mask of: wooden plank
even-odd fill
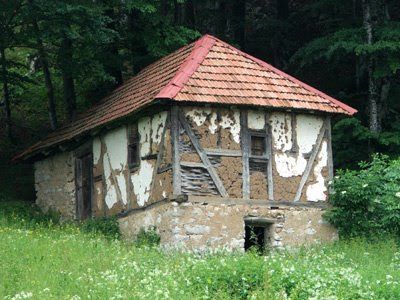
[[[327,117],[327,127],[326,134],[327,142],[328,160],[328,179],[329,181],[333,180],[334,173],[333,170],[333,158],[332,145],[331,126],[331,116]]]
[[[163,129],[161,138],[158,150],[156,163],[154,168],[153,170],[151,186],[150,191],[151,195],[153,194],[154,188],[156,181],[156,177],[158,173],[159,175],[159,168],[161,164],[163,158],[164,146],[164,142],[165,138],[166,130],[167,127],[169,122],[170,116],[168,115],[165,121],[164,127]]]
[[[258,225],[265,226],[270,225],[276,222],[276,219],[270,218],[258,217],[248,216],[243,218],[246,225]]]
[[[204,148],[204,150],[208,156],[222,156],[237,157],[241,157],[242,155],[242,151],[238,150],[223,149],[217,148]]]
[[[316,157],[321,147],[322,141],[325,135],[326,130],[327,126],[328,119],[327,117],[324,121],[319,133],[315,144],[312,151],[304,172],[301,179],[294,201],[296,202],[300,200],[303,189],[307,181],[313,166]]]
[[[267,153],[268,161],[267,172],[267,176],[268,192],[269,200],[273,201],[274,199],[274,193],[273,172],[273,167],[272,163],[273,163],[272,137],[271,127],[269,123],[269,114],[265,112],[265,125],[267,133]]]
[[[176,105],[172,105],[170,116],[171,124],[171,131],[172,153],[172,159],[173,181],[173,195],[180,195],[182,190],[181,187],[181,174],[180,165],[179,142],[179,138],[180,134],[179,130],[178,109],[179,109]]]
[[[240,118],[241,132],[242,159],[243,169],[242,179],[243,181],[243,198],[245,199],[249,199],[250,197],[250,181],[249,158],[250,151],[249,146],[248,123],[247,114],[247,110],[241,110]]]
[[[185,116],[184,116],[182,111],[179,110],[178,113],[179,120],[191,141],[194,147],[201,159],[212,179],[218,191],[223,197],[227,197],[228,195],[223,184],[216,171],[205,152],[199,143],[196,137],[192,131],[192,130],[186,120]]]
[[[181,166],[195,168],[206,168],[206,167],[203,163],[193,162],[181,161],[180,164]]]
[[[271,208],[292,207],[299,207],[322,208],[324,209],[329,207],[328,203],[324,201],[318,202],[298,202],[279,200],[281,201],[271,201],[264,199],[254,199],[232,198],[226,197],[222,198],[214,196],[202,196],[188,195],[188,202],[194,203],[211,204],[219,205],[223,204],[228,205],[245,205],[266,206],[270,206]]]
[[[296,130],[297,124],[297,117],[296,113],[292,112],[291,115],[291,134],[292,146],[290,151],[293,153],[297,153],[299,151],[297,139],[297,134]]]

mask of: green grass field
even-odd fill
[[[342,241],[331,245],[311,247],[288,251],[273,252],[265,256],[250,254],[211,253],[202,255],[175,253],[167,253],[155,248],[137,247],[133,244],[107,238],[100,234],[83,232],[82,228],[75,225],[57,225],[22,204],[7,202],[2,202],[0,206],[0,298],[9,299],[210,299],[400,299],[400,248],[393,239],[383,237],[377,242],[367,242],[363,240]]]

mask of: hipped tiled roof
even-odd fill
[[[245,53],[222,41],[210,35],[205,35],[197,41],[178,50],[148,66],[113,92],[99,103],[80,115],[77,120],[52,133],[43,140],[34,145],[15,157],[15,160],[56,145],[63,143],[100,126],[128,115],[159,99],[181,102],[215,103],[233,105],[245,105],[318,111],[328,113],[353,115],[356,110],[292,77],[264,62]]]

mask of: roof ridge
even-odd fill
[[[346,111],[350,114],[356,114],[357,110],[334,98],[305,83],[286,73],[280,70],[264,61],[244,52],[237,48],[217,38],[209,35],[205,35],[221,43],[225,46],[241,55],[242,55],[258,64],[267,69],[280,75],[310,91],[321,97],[325,98]]]
[[[184,85],[195,72],[201,64],[205,58],[216,41],[216,38],[210,35],[206,34],[196,41],[194,46],[190,54],[186,59],[174,76],[167,85],[160,90],[160,92],[153,98],[166,98],[173,99],[177,95]]]

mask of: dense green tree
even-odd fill
[[[368,158],[372,152],[379,151],[394,155],[399,154],[400,105],[398,99],[400,95],[400,2],[393,0],[279,0],[243,0],[237,1],[215,0],[62,0],[20,0],[16,1],[0,1],[0,62],[4,129],[11,134],[11,110],[15,120],[24,120],[32,131],[39,126],[50,123],[50,127],[73,120],[76,114],[95,103],[117,86],[156,59],[165,55],[205,33],[211,33],[274,65],[359,109],[357,119],[339,119],[334,129],[336,160],[338,166],[357,166],[353,161]]]

